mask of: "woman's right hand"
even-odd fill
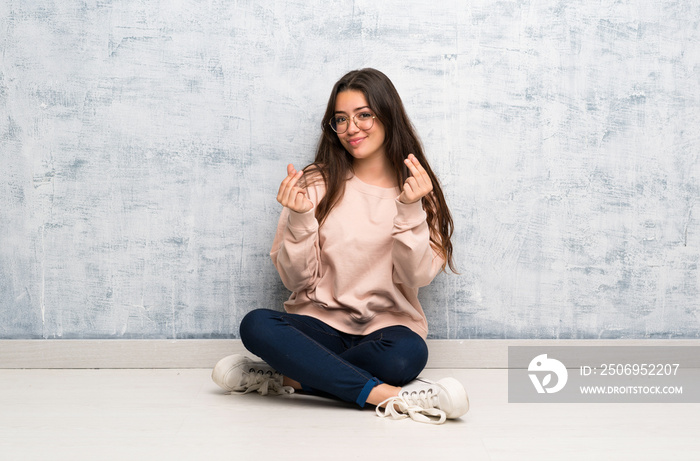
[[[293,165],[289,164],[287,167],[287,176],[282,182],[279,189],[277,197],[277,201],[284,206],[298,213],[304,213],[309,211],[313,208],[313,204],[306,196],[306,189],[298,187],[297,184],[303,174],[303,170],[296,171]]]

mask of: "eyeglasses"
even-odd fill
[[[371,129],[376,118],[377,117],[370,112],[365,111],[355,114],[352,118],[353,123],[361,130],[365,131]],[[348,129],[350,119],[345,115],[335,115],[329,122],[330,127],[338,134],[344,134]]]

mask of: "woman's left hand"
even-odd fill
[[[429,176],[418,160],[413,154],[409,154],[408,158],[403,161],[408,168],[412,176],[407,179],[403,186],[403,191],[399,197],[399,201],[405,204],[409,204],[419,201],[433,190],[432,182]]]

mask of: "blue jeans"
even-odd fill
[[[382,383],[401,387],[416,378],[426,365],[428,356],[428,348],[423,338],[405,326],[393,326],[381,329],[367,335],[354,335],[341,332],[312,317],[259,308],[248,313],[241,322],[240,333],[243,344],[249,351],[258,356],[283,375],[300,383],[305,391],[317,394],[333,396],[348,402],[354,402],[363,407],[369,394],[374,387]]]

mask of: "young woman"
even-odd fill
[[[427,285],[448,266],[454,271],[451,240],[453,223],[437,178],[430,168],[395,87],[383,73],[371,68],[347,73],[334,85],[322,124],[322,134],[313,163],[299,172],[290,164],[276,196],[283,208],[270,254],[285,286],[292,292],[283,312],[261,308],[248,313],[239,326],[243,346],[266,362],[253,362],[240,354],[221,359],[211,375],[219,386],[233,393],[289,393],[295,390],[339,398],[362,406],[374,404],[378,415],[436,423],[462,416],[469,408],[467,393],[459,381],[450,377],[436,382],[416,378],[427,363],[427,321],[417,296],[419,287]]]

